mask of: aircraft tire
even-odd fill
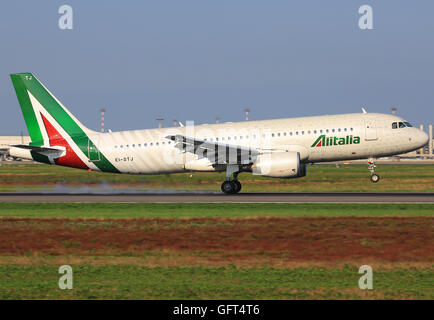
[[[226,194],[234,194],[236,189],[236,186],[233,181],[224,181],[221,186],[221,190]]]
[[[380,179],[380,176],[376,174],[372,174],[371,176],[371,180],[373,183],[377,183]]]
[[[232,182],[234,183],[235,187],[235,192],[233,193],[237,193],[241,191],[240,190],[242,189],[242,184],[237,180],[233,180]]]

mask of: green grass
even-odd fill
[[[205,217],[244,217],[267,216],[281,217],[292,216],[296,217],[311,216],[326,216],[330,217],[347,216],[367,216],[371,217],[392,216],[434,216],[434,204],[390,204],[386,203],[378,204],[352,204],[332,203],[328,204],[320,203],[296,203],[292,204],[284,203],[256,203],[252,204],[234,203],[2,203],[0,207],[0,217],[34,217],[49,218],[53,217],[76,218],[170,218]]]
[[[359,275],[357,266],[349,266],[338,268],[312,267],[301,267],[290,269],[258,268],[214,267],[171,267],[167,268],[124,265],[93,266],[89,265],[71,265],[73,269],[73,290],[59,290],[58,285],[59,275],[57,266],[27,266],[1,265],[0,270],[0,299],[204,299],[314,299],[401,298],[434,299],[434,278],[433,269],[398,268],[391,270],[374,271],[373,282],[374,290],[359,290],[358,285]]]
[[[377,172],[381,177],[380,183],[370,183],[367,165],[357,164],[350,165],[308,165],[308,176],[296,179],[279,179],[263,177],[246,173],[240,174],[239,178],[243,185],[243,191],[254,192],[266,191],[271,192],[344,192],[349,191],[358,192],[381,192],[404,191],[434,192],[434,165],[378,165]],[[150,190],[168,189],[175,190],[209,190],[220,191],[220,184],[225,178],[224,173],[194,173],[193,177],[188,173],[165,175],[129,175],[94,172],[57,166],[22,164],[6,164],[0,166],[0,191],[47,190],[54,188],[74,187],[75,188],[85,186],[99,188]]]
[[[30,250],[28,256],[0,256],[0,290],[0,299],[434,299],[434,265],[428,263],[415,267],[389,262],[387,267],[374,267],[374,290],[362,290],[358,289],[358,267],[352,262],[346,265],[326,266],[294,267],[276,268],[270,265],[260,264],[254,267],[235,267],[232,259],[223,260],[221,266],[199,265],[188,265],[177,267],[163,265],[165,256],[177,258],[182,252],[173,253],[157,250],[153,254],[164,259],[150,260],[150,266],[140,264],[149,260],[129,261],[130,256],[116,257],[124,262],[113,262],[109,256],[102,255],[86,257],[87,262],[76,262],[81,257],[68,254],[63,256],[40,253],[34,255]],[[434,204],[348,204],[298,203],[294,204],[274,203],[245,204],[239,203],[30,203],[1,203],[0,208],[0,217],[19,217],[48,218],[55,217],[78,218],[154,218],[221,217],[224,224],[224,217],[287,216],[327,216],[331,217],[348,216],[434,216]],[[59,266],[70,262],[74,272],[74,290],[62,290],[58,289]],[[66,238],[61,244],[72,250],[80,247],[80,243]],[[67,236],[69,227],[66,223],[63,227]],[[105,223],[105,219],[94,223]],[[366,239],[366,245],[373,244]]]

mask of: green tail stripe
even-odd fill
[[[22,111],[25,121],[27,127],[32,141],[30,145],[37,146],[43,146],[43,138],[29,97],[26,91],[26,88],[22,80],[20,75],[16,74],[11,74],[11,78],[18,100],[21,107]]]
[[[44,108],[59,124],[68,134],[86,156],[88,156],[88,150],[89,140],[90,140],[86,134],[76,122],[53,97],[35,77],[30,73],[22,73],[18,74],[12,74],[11,76],[26,122],[29,132],[32,130],[36,140],[34,140],[31,132],[32,142],[42,141],[42,136],[32,107],[26,90],[28,90],[39,102]],[[115,172],[119,172],[119,170],[111,164],[105,156],[100,151],[100,161],[95,161],[94,164],[102,171]],[[32,115],[27,115],[31,112],[28,111],[31,110]],[[40,132],[35,133],[36,129]],[[20,103],[24,100],[24,104]]]

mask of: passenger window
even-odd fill
[[[278,133],[279,138],[280,137],[280,133]]]

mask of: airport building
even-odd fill
[[[25,144],[29,144],[31,140],[29,136],[0,136],[0,161],[13,160],[19,160],[17,159],[13,159],[9,157],[8,156],[9,145]]]

